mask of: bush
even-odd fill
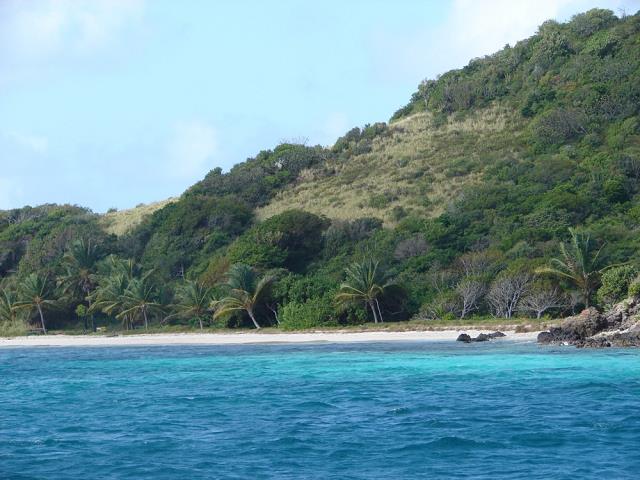
[[[280,328],[287,331],[306,329],[325,326],[334,326],[338,324],[333,306],[330,299],[322,298],[314,298],[302,303],[294,301],[289,303],[283,307],[280,320]]]
[[[602,284],[597,293],[598,301],[602,304],[608,306],[612,305],[622,300],[626,297],[631,285],[638,273],[636,268],[631,265],[623,265],[623,266],[612,268],[606,271],[602,276]]]
[[[629,296],[638,297],[640,297],[640,275],[633,280],[629,286],[628,293]]]
[[[24,321],[20,320],[16,320],[14,321],[0,322],[0,337],[10,337],[26,335],[27,331],[27,327]]]

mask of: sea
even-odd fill
[[[107,479],[467,479],[640,479],[640,349],[589,350],[499,340],[488,343],[464,344],[453,342],[393,342],[338,344],[203,346],[0,348],[0,480]]]

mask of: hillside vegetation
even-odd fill
[[[448,205],[459,196],[464,186],[478,183],[486,166],[497,160],[511,158],[522,154],[525,148],[521,141],[525,123],[516,112],[495,105],[476,110],[465,117],[439,118],[431,114],[422,112],[392,122],[388,125],[378,124],[350,132],[333,147],[334,155],[319,167],[305,170],[295,184],[278,193],[267,205],[257,210],[258,219],[263,219],[292,208],[298,208],[331,218],[350,220],[365,217],[381,218],[388,225],[393,225],[406,215],[433,217],[442,214]]]
[[[46,205],[0,212],[0,274],[3,278],[0,301],[0,325],[12,332],[21,321],[41,322],[41,310],[53,328],[95,323],[130,328],[156,322],[231,326],[276,325],[288,329],[419,318],[442,321],[473,317],[560,316],[590,305],[609,306],[629,294],[640,294],[638,275],[640,239],[640,14],[618,18],[606,10],[591,10],[564,24],[545,22],[534,36],[420,85],[407,104],[389,120],[350,130],[330,148],[285,143],[261,152],[225,173],[216,168],[174,202],[102,217],[77,206]]]
[[[147,204],[141,204],[131,209],[117,210],[111,210],[101,217],[100,222],[103,229],[108,233],[120,236],[130,232],[139,225],[149,216],[156,211],[176,201],[175,197],[164,200]]]

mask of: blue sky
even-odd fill
[[[534,33],[538,25],[547,18],[566,19],[578,12],[597,6],[634,14],[640,7],[640,0],[572,0],[332,1],[313,2],[293,1],[48,0],[3,0],[0,4],[0,209],[53,202],[79,204],[100,212],[112,207],[125,208],[179,194],[217,165],[225,169],[285,140],[308,139],[308,143],[328,145],[352,126],[387,120],[395,110],[406,103],[420,80],[466,64],[470,58],[487,54]]]

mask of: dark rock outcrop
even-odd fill
[[[466,333],[460,334],[456,340],[467,343],[476,342],[481,342],[488,341],[492,339],[506,336],[504,333],[497,331],[492,333],[487,334],[481,333],[476,337],[472,337]]]
[[[578,347],[606,347],[617,346],[621,347],[640,346],[640,303],[638,299],[630,298],[616,305],[603,314],[593,307],[586,309],[578,315],[567,318],[559,325],[539,334],[537,339],[540,344],[566,344]]]

